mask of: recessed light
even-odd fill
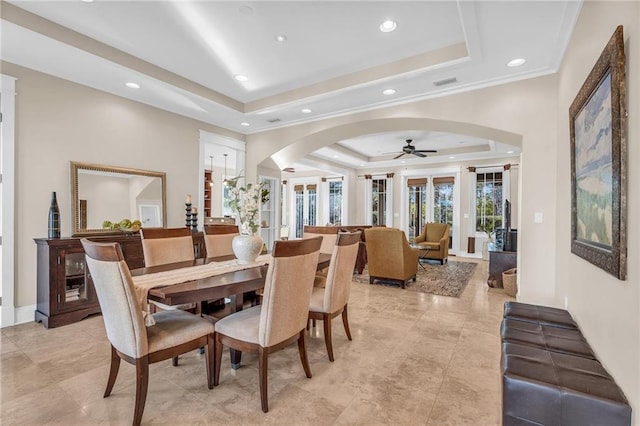
[[[366,165],[364,164],[359,164],[359,167],[363,167]]]
[[[133,89],[139,89],[140,87],[141,86],[136,83],[130,82],[125,83],[126,86]]]
[[[91,3],[95,0],[80,0],[83,2],[87,3]]]
[[[506,154],[512,154],[515,152],[511,150],[506,152],[508,153]]]
[[[385,20],[385,21],[381,23],[379,27],[380,31],[387,33],[390,32],[394,31],[397,27],[397,23],[395,21],[391,20]]]
[[[334,154],[333,157],[334,158],[338,158],[338,155]]]
[[[387,89],[386,89],[381,92],[385,95],[392,95],[396,93],[396,90],[391,88]]]
[[[241,122],[240,125],[246,127],[250,126],[250,123],[246,122]]]
[[[308,108],[305,108],[301,109],[301,112],[305,114],[308,114],[312,112],[312,110]]]
[[[248,81],[248,77],[244,75],[240,74],[235,74],[234,77],[237,81],[244,82]]]
[[[401,164],[405,164],[407,162],[405,160],[401,160],[400,162]]]
[[[453,156],[449,156],[449,159],[455,159],[455,157]]]
[[[508,62],[507,65],[509,67],[517,67],[522,65],[527,61],[523,58],[517,58]]]
[[[287,41],[288,40],[286,35],[282,34],[279,34],[275,36],[275,40],[279,43],[286,43]]]

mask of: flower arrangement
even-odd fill
[[[239,186],[239,179],[243,176],[238,176],[227,180],[227,184],[231,198],[229,202],[230,208],[237,213],[240,223],[240,233],[243,235],[256,235],[260,226],[258,220],[260,205],[269,200],[269,190],[264,187],[265,183],[252,184],[250,183],[245,186]]]

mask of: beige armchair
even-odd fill
[[[403,289],[410,279],[416,280],[419,252],[410,247],[404,232],[398,229],[382,227],[376,227],[365,230],[369,275],[371,284],[376,279],[399,282]]]
[[[449,236],[449,225],[444,223],[426,223],[422,232],[422,233],[415,238],[415,244],[429,249],[424,258],[440,260],[441,264],[448,260]]]
[[[269,266],[266,274],[263,301],[261,305],[246,309],[228,316],[215,323],[215,362],[216,368],[214,381],[215,385],[219,384],[221,362],[223,346],[246,352],[258,353],[258,367],[262,410],[268,413],[268,388],[267,377],[268,355],[297,341],[301,361],[307,377],[312,377],[308,361],[305,344],[305,333],[315,273],[322,239],[317,237],[308,239],[275,242],[273,248],[273,259]]]
[[[166,311],[154,314],[155,325],[146,328],[137,301],[130,273],[118,243],[97,243],[82,238],[81,242],[86,254],[86,263],[91,274],[101,309],[107,335],[111,345],[111,361],[108,381],[104,395],[105,399],[110,395],[116,380],[121,358],[136,366],[136,382],[133,424],[140,425],[145,405],[149,375],[149,364],[176,357],[180,354],[202,347],[206,348],[206,367],[208,388],[213,389],[214,367],[213,359],[214,349],[214,327],[210,322],[197,316],[181,311]]]

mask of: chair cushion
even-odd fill
[[[146,328],[149,348],[149,352],[154,352],[176,346],[199,338],[206,335],[214,333],[214,327],[210,322],[198,316],[179,310],[170,310],[152,314],[156,324]]]
[[[215,323],[215,331],[219,333],[235,339],[255,344],[258,344],[259,327],[260,321],[260,316],[262,305],[260,305],[237,312],[222,319]]]

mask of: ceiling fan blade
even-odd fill
[[[436,153],[439,151],[435,150],[414,150],[414,152],[423,153]]]
[[[405,155],[405,153],[402,153],[400,154],[393,158],[393,159],[397,159]]]
[[[426,155],[421,153],[417,151],[414,151],[413,155],[424,158],[424,157],[428,157]]]

